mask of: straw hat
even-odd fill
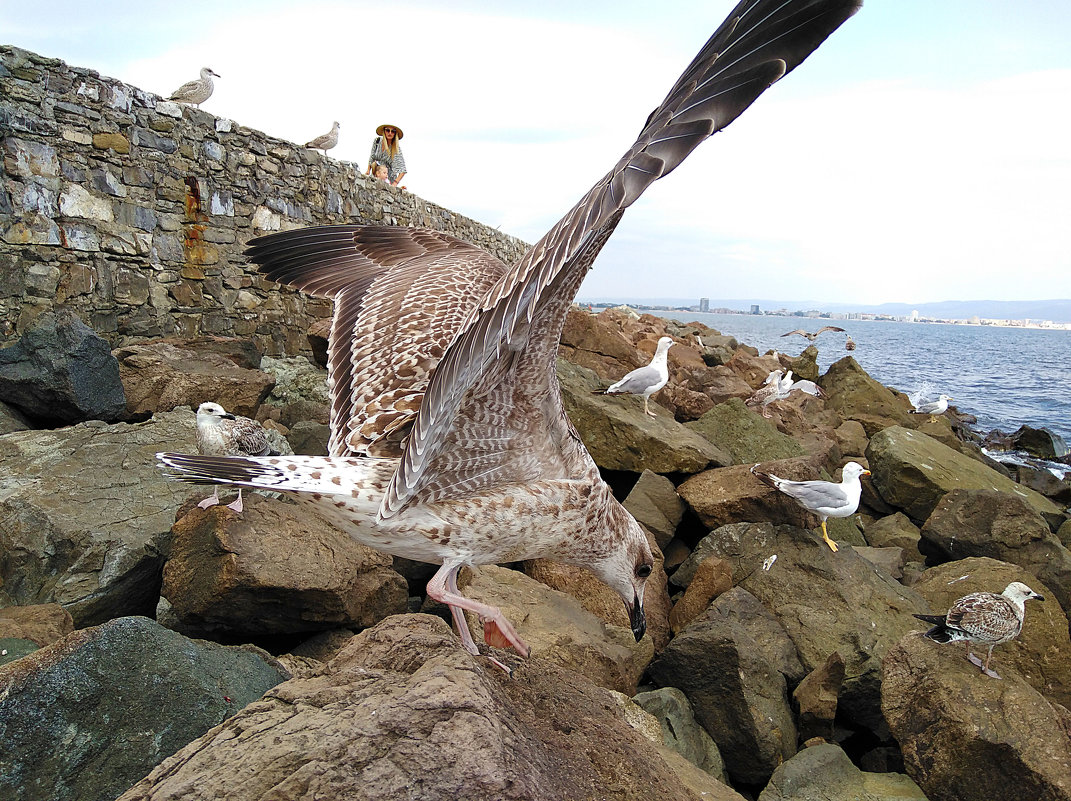
[[[384,135],[384,127],[390,127],[395,129],[397,141],[404,137],[402,129],[396,125],[386,123],[378,126],[376,130],[377,135],[382,136]]]

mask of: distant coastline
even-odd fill
[[[664,312],[685,313],[689,312],[738,315],[807,318],[830,320],[857,320],[1041,329],[1071,331],[1071,301],[1038,302],[1030,305],[1031,310],[1055,312],[1052,319],[1043,317],[1006,315],[1002,316],[986,316],[981,313],[957,315],[934,313],[933,307],[951,307],[969,308],[969,302],[955,302],[924,304],[903,313],[873,310],[850,311],[843,308],[823,310],[812,304],[801,304],[807,308],[789,308],[795,304],[773,303],[765,306],[760,302],[730,301],[734,306],[723,305],[727,301],[719,301],[717,306],[702,298],[700,303],[682,304],[654,300],[600,299],[594,300],[577,299],[580,306],[589,306],[594,310],[624,306],[640,311],[658,314]],[[1007,305],[1006,311],[1022,309],[1025,304],[995,301],[979,301],[978,311],[992,311],[994,306]],[[1063,307],[1068,306],[1067,320],[1063,319]],[[906,308],[906,304],[884,304],[890,306]]]

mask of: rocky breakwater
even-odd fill
[[[127,400],[126,422],[81,419],[43,430],[41,409],[0,405],[0,647],[9,663],[0,668],[0,796],[17,798],[279,798],[569,799],[1071,799],[1071,645],[1068,628],[1071,523],[1061,502],[1016,482],[942,418],[909,415],[907,397],[872,380],[849,356],[819,376],[813,345],[798,357],[765,354],[704,327],[617,312],[574,312],[563,335],[558,370],[567,409],[585,443],[656,549],[656,566],[647,586],[648,636],[636,644],[619,599],[588,573],[541,561],[462,572],[467,595],[501,606],[533,649],[530,659],[496,650],[512,675],[465,651],[423,589],[431,569],[357,546],[303,508],[285,500],[247,492],[245,512],[195,506],[206,491],[168,481],[154,466],[155,450],[193,450],[193,405],[208,399],[258,419],[294,451],[323,452],[324,370],[306,360],[272,360],[240,340],[199,338],[117,348],[111,381]],[[1019,580],[1047,598],[1029,606],[1021,637],[996,649],[1001,681],[982,675],[960,648],[927,641],[915,614],[942,614],[957,597],[978,590],[998,591]],[[835,553],[816,534],[818,519],[756,479],[752,465],[791,479],[836,478],[847,460],[870,468],[857,514],[828,522]],[[677,341],[669,353],[670,382],[644,415],[642,397],[592,395],[649,358],[659,337]],[[743,402],[777,368],[819,381],[824,396],[793,395],[757,415]]]

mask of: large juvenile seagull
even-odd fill
[[[1013,640],[1020,634],[1025,618],[1025,601],[1033,599],[1045,601],[1043,597],[1021,582],[1011,582],[1001,594],[986,592],[973,593],[956,600],[944,616],[914,614],[916,618],[935,625],[923,635],[939,643],[966,641],[968,659],[990,677],[1000,679],[999,675],[989,667],[994,646]],[[988,646],[988,653],[984,662],[972,652],[971,643],[978,643]]]
[[[329,351],[331,406],[330,457],[215,457],[160,453],[160,461],[188,481],[226,483],[293,492],[362,543],[392,554],[442,565],[427,586],[428,596],[449,605],[465,648],[477,655],[462,609],[480,616],[488,644],[511,645],[524,656],[529,650],[498,608],[467,599],[455,581],[460,567],[547,557],[589,568],[623,598],[637,641],[645,634],[644,587],[654,561],[644,531],[612,494],[563,410],[555,368],[557,349],[567,311],[589,268],[626,210],[652,182],[674,170],[697,145],[740,115],[764,90],[797,65],[860,6],[859,0],[746,0],[738,4],[643,125],[638,137],[618,163],[512,267],[472,245],[435,231],[396,227],[336,226],[289,231],[253,240],[248,254],[267,278],[335,301]]]

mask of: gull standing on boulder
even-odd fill
[[[919,404],[915,409],[909,411],[909,413],[929,415],[930,422],[932,422],[946,411],[948,407],[948,402],[954,399],[950,396],[941,394],[936,401]]]
[[[196,419],[196,439],[199,453],[203,455],[226,456],[279,456],[278,452],[271,449],[264,429],[256,420],[227,413],[223,407],[213,402],[205,402],[198,407]],[[199,507],[206,508],[219,503],[217,484],[212,495],[199,503]],[[240,486],[237,499],[227,506],[235,512],[244,511]]]
[[[653,182],[674,170],[700,143],[735,119],[766,89],[803,60],[860,7],[856,0],[746,0],[738,4],[644,123],[634,144],[576,205],[512,267],[473,245],[437,231],[395,226],[333,226],[281,232],[252,240],[248,254],[265,277],[334,301],[328,358],[331,417],[330,457],[236,457],[159,454],[160,463],[186,481],[233,484],[290,492],[362,543],[398,556],[442,565],[427,586],[428,597],[448,605],[467,651],[479,654],[463,613],[473,611],[482,622],[485,642],[512,646],[524,656],[529,649],[499,609],[468,598],[459,591],[456,578],[462,566],[547,558],[589,568],[623,599],[636,640],[645,634],[644,587],[655,562],[644,530],[616,499],[565,413],[555,369],[560,337],[569,308],[593,262],[625,212]],[[591,79],[595,87],[615,73]]]
[[[762,417],[771,418],[767,407],[774,402],[788,398],[793,391],[800,391],[818,397],[822,397],[821,389],[813,382],[809,380],[793,381],[791,369],[781,378],[782,370],[776,370],[769,374],[763,386],[756,390],[753,394],[744,404],[749,407],[761,406]]]
[[[914,617],[935,625],[923,635],[939,643],[967,641],[967,658],[988,676],[999,679],[999,675],[989,667],[994,646],[1014,640],[1020,633],[1025,619],[1025,601],[1033,599],[1044,601],[1044,597],[1036,593],[1022,582],[1011,582],[1001,594],[986,592],[973,593],[956,600],[945,615],[937,616],[915,614]],[[988,653],[984,662],[972,652],[972,642],[988,646]]]
[[[657,416],[649,410],[649,397],[664,387],[668,381],[668,352],[674,343],[672,337],[664,336],[658,340],[654,356],[649,364],[631,371],[621,379],[604,390],[596,390],[592,394],[634,394],[643,396],[645,413],[651,417]]]
[[[304,147],[314,149],[318,149],[323,151],[326,158],[326,151],[335,147],[338,143],[340,124],[335,120],[330,131],[315,138],[305,144]]]
[[[870,471],[853,461],[845,464],[842,470],[842,480],[838,483],[819,480],[803,481],[791,481],[757,470],[758,463],[750,469],[760,480],[792,498],[803,508],[816,514],[821,518],[821,527],[823,540],[834,553],[839,549],[836,543],[830,539],[827,532],[826,521],[829,517],[840,518],[848,517],[856,512],[860,500],[861,492],[860,475],[870,475]]]
[[[210,98],[214,90],[214,84],[211,77],[221,77],[210,68],[205,67],[200,70],[200,78],[186,83],[173,92],[168,99],[179,102],[198,106]]]

